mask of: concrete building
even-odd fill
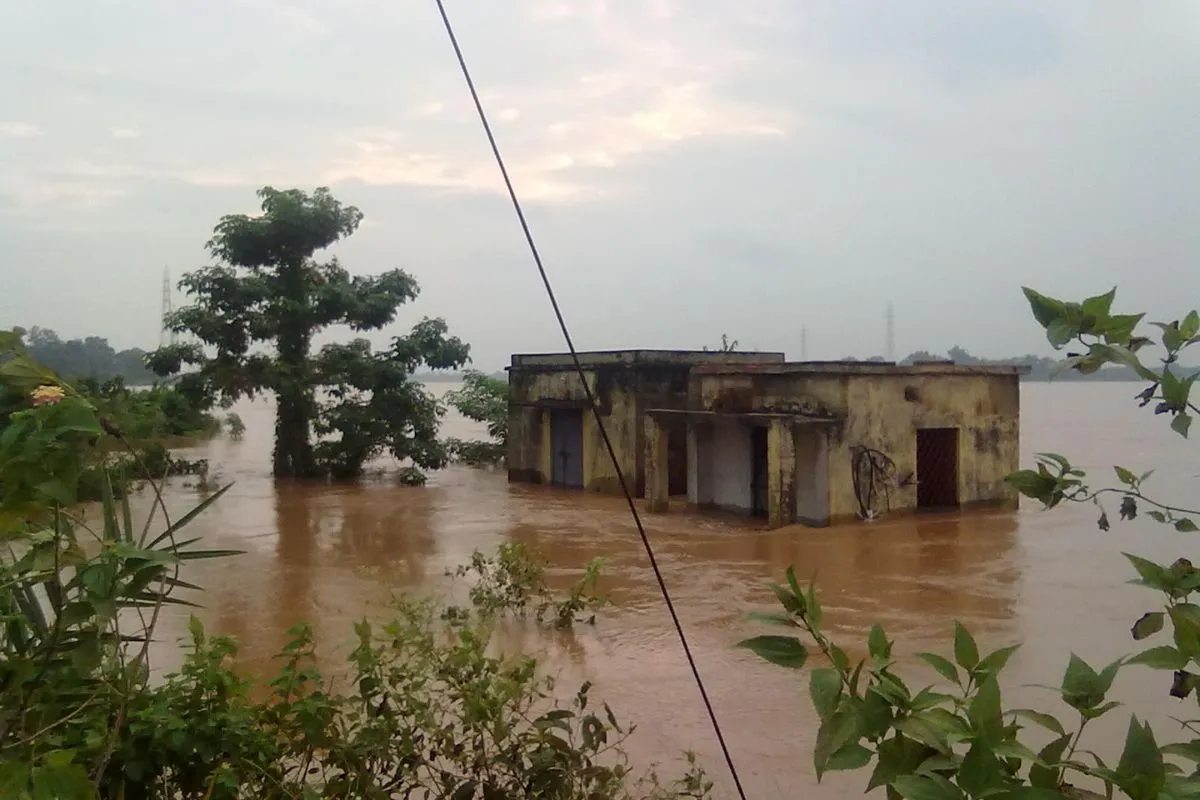
[[[765,517],[772,528],[796,522],[820,526],[892,512],[959,508],[980,505],[1015,506],[1018,496],[1002,479],[1018,466],[1020,366],[964,366],[940,362],[906,366],[873,362],[786,362],[783,353],[637,350],[583,353],[580,358],[624,474],[651,512],[664,512],[672,501]],[[620,488],[569,354],[513,355],[510,368],[509,479],[612,492]]]

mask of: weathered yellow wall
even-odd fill
[[[536,474],[541,483],[550,481],[550,409],[522,405],[545,401],[578,404],[583,410],[583,478],[585,489],[619,493],[620,487],[616,473],[608,457],[598,425],[586,404],[587,396],[578,375],[570,371],[542,372],[522,372],[510,386],[511,407],[510,426],[515,422],[520,428],[510,430],[509,471],[527,481]],[[637,472],[639,440],[635,397],[627,387],[598,375],[596,371],[587,371],[587,379],[601,409],[601,415],[623,471],[632,483]]]
[[[751,375],[702,375],[693,384],[703,409],[737,412],[778,411],[837,417],[844,424],[829,433],[829,511],[832,522],[855,517],[857,510],[852,478],[851,447],[862,446],[882,451],[895,462],[897,478],[916,473],[916,428],[959,427],[959,500],[964,505],[988,502],[1015,504],[1017,495],[1002,479],[1019,467],[1019,384],[1017,376],[971,375],[889,375],[784,373]],[[916,508],[916,484],[890,491],[893,511]],[[915,402],[905,398],[906,388],[917,392]]]
[[[831,482],[831,517],[852,516],[857,511],[851,478],[851,446],[860,445],[880,450],[894,460],[898,478],[917,475],[916,430],[920,428],[959,428],[958,496],[961,504],[967,506],[987,502],[1014,503],[1017,495],[1003,480],[1007,474],[1019,468],[1018,377],[1012,376],[960,375],[916,376],[861,376],[847,380],[848,416],[830,463],[844,473]],[[893,509],[915,509],[918,499],[914,483],[892,492]],[[905,389],[915,389],[917,400],[905,400]]]

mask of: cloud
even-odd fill
[[[1200,180],[1200,156],[1189,135],[1200,112],[1200,6],[1166,0],[1150,10],[1116,0],[915,0],[901,4],[862,0],[798,4],[789,0],[453,0],[448,6],[497,138],[582,346],[713,344],[722,329],[743,342],[795,350],[798,327],[808,327],[812,355],[872,354],[882,346],[882,309],[896,304],[898,349],[965,347],[987,353],[1044,348],[1013,287],[1024,282],[1067,295],[1119,283],[1134,306],[1160,303],[1156,280],[1175,280],[1173,294],[1198,293],[1195,184]],[[205,235],[220,214],[252,208],[257,186],[330,186],[371,220],[345,247],[346,262],[363,271],[410,265],[426,289],[420,311],[457,317],[484,365],[498,364],[511,349],[555,347],[553,319],[531,308],[541,300],[494,162],[434,7],[426,0],[218,0],[204,4],[70,2],[4,5],[0,29],[23,31],[0,51],[6,99],[0,131],[0,264],[104,262],[125,277],[110,284],[128,295],[146,280],[151,308],[162,263],[197,264]],[[66,303],[69,308],[113,307],[117,294]],[[114,323],[97,315],[86,334]],[[71,284],[60,274],[46,292]]]
[[[103,29],[126,24],[141,33],[126,51],[115,39],[102,60],[77,51],[69,68],[56,66],[32,50],[27,55],[61,115],[124,112],[142,124],[106,128],[110,139],[141,138],[142,176],[171,176],[190,183],[200,176],[222,176],[219,182],[258,185],[277,175],[297,184],[358,181],[379,185],[410,185],[474,192],[498,192],[501,188],[469,100],[433,16],[418,45],[413,17],[370,1],[352,11],[328,2],[223,0],[239,10],[239,29],[213,50],[203,36],[210,23],[189,13],[176,21],[165,10],[133,17],[133,8],[91,20]],[[716,80],[757,63],[748,47],[726,42],[728,30],[711,20],[694,20],[681,2],[515,0],[501,13],[479,3],[465,3],[454,9],[481,88],[513,170],[530,201],[553,202],[600,198],[612,190],[594,180],[594,169],[610,169],[692,138],[779,136],[788,128],[787,113],[742,103],[721,93]],[[428,79],[405,83],[404,56],[357,81],[330,80],[328,65],[351,55],[338,49],[357,35],[377,37],[434,57]],[[389,61],[387,53],[354,47],[354,55],[368,66]],[[317,39],[327,60],[310,61],[307,50]],[[522,69],[514,68],[513,51],[535,54]],[[149,140],[146,134],[181,125],[194,126]],[[193,69],[197,59],[211,59],[202,76]],[[59,168],[59,178],[71,184],[79,177]],[[156,63],[155,73],[144,73],[141,63]],[[418,93],[404,111],[404,93]],[[29,174],[20,186],[47,177]],[[155,29],[170,22],[179,27],[171,32]]]
[[[40,127],[31,123],[16,121],[0,121],[0,137],[19,138],[27,138],[41,136],[42,134]]]

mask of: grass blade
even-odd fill
[[[177,520],[161,534],[145,547],[152,548],[163,541],[173,537],[177,532],[188,524],[197,516],[218,500],[230,488],[235,484],[231,482],[220,489],[197,505]]]

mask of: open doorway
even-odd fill
[[[768,428],[760,426],[755,426],[750,429],[751,448],[751,515],[758,517],[766,517],[768,513]]]
[[[917,510],[945,510],[959,507],[958,484],[958,430],[954,428],[917,429]]]
[[[671,498],[688,494],[688,438],[686,428],[679,424],[668,429],[668,492]]]
[[[583,488],[583,411],[578,409],[552,410],[550,417],[551,474],[550,481],[552,485],[573,488]]]

